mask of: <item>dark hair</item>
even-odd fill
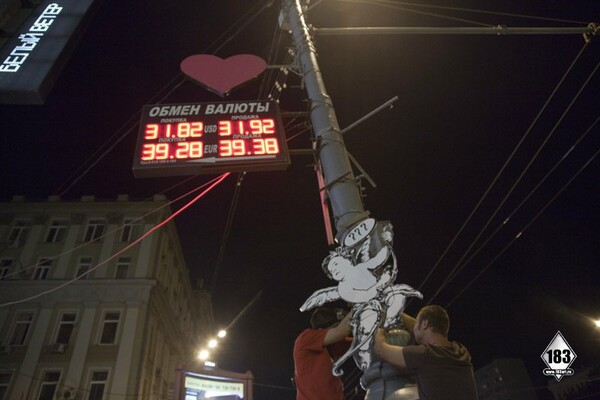
[[[311,328],[314,329],[326,328],[331,326],[338,322],[337,314],[335,310],[325,307],[320,307],[315,310],[311,316],[310,323]]]
[[[440,306],[436,305],[430,305],[423,307],[419,312],[417,317],[421,320],[427,320],[432,329],[432,331],[441,334],[447,338],[449,330],[450,323],[448,314],[446,310]]]

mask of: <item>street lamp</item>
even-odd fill
[[[198,358],[202,360],[206,360],[208,359],[210,355],[208,351],[204,349],[198,353]]]
[[[222,330],[219,331],[217,335],[219,338],[223,338],[225,337],[227,333],[226,331],[222,329]]]
[[[210,341],[209,339],[208,345],[210,348],[214,348],[216,347],[218,343],[216,339],[211,339]]]

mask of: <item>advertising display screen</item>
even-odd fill
[[[252,400],[252,387],[253,377],[251,373],[242,374],[221,370],[208,370],[196,371],[177,370],[176,372],[178,389],[176,389],[176,400]]]
[[[208,173],[283,169],[291,164],[277,102],[250,102],[230,102],[183,104],[149,105],[143,107],[140,127],[133,164],[133,172],[136,177],[151,177]]]

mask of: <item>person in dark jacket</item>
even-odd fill
[[[470,354],[467,348],[458,342],[448,340],[448,334],[450,322],[446,310],[436,305],[429,305],[421,309],[415,319],[402,313],[403,321],[409,332],[413,332],[416,345],[397,346],[386,343],[384,330],[380,329],[376,333],[374,345],[374,352],[385,361],[410,373],[415,373],[420,400],[477,400],[477,395]]]

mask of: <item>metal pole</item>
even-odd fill
[[[474,35],[486,34],[493,35],[555,35],[578,34],[593,35],[595,31],[593,26],[579,27],[510,27],[499,25],[488,27],[357,27],[335,28],[322,28],[314,29],[315,34],[320,35],[377,35],[400,34],[433,35],[437,34]]]
[[[311,120],[317,140],[317,154],[320,161],[331,205],[336,227],[336,238],[341,238],[348,229],[361,220],[367,217],[368,213],[364,209],[358,183],[354,177],[331,99],[327,93],[317,61],[317,56],[314,44],[310,35],[300,0],[284,0],[284,12],[287,17],[308,96],[311,103]]]
[[[359,186],[352,172],[349,159],[331,100],[327,93],[317,61],[316,51],[308,30],[300,0],[283,0],[284,10],[292,35],[309,100],[311,101],[311,119],[317,140],[317,153],[325,180],[325,188],[327,189],[335,220],[337,239],[343,238],[346,233],[354,224],[369,216],[363,207]],[[390,400],[413,400],[418,398],[416,385],[408,378],[397,375],[393,366],[386,363],[377,361],[363,374],[362,383],[367,390],[365,400],[385,399]],[[401,337],[411,337],[406,331],[398,330],[406,333]]]

